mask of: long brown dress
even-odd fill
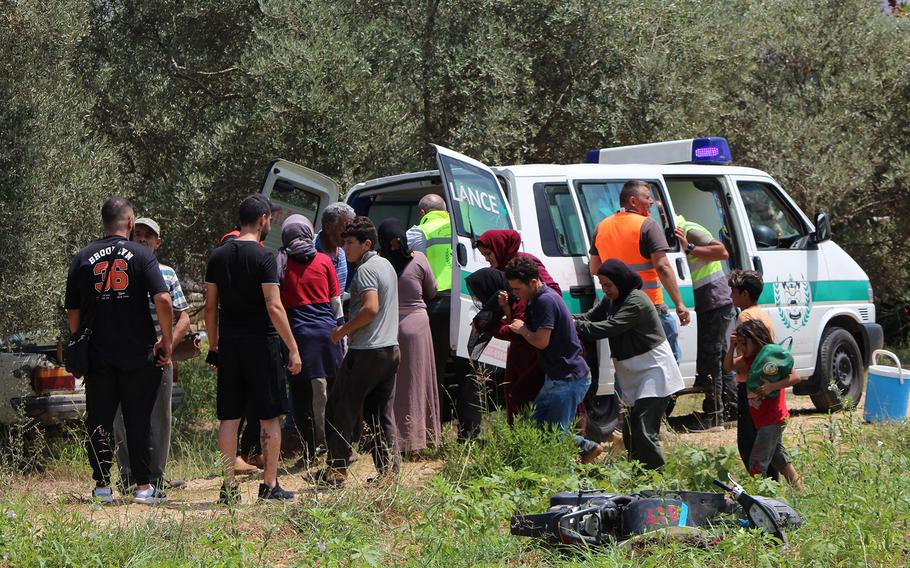
[[[439,409],[439,398],[434,361],[434,353],[425,300],[436,296],[436,281],[425,255],[414,251],[412,261],[407,264],[398,279],[399,301],[399,335],[400,363],[395,386],[394,410],[399,450],[404,453],[416,452],[437,444],[441,433]]]

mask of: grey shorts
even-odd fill
[[[785,424],[764,426],[759,428],[749,457],[749,475],[764,474],[767,470],[769,465],[773,465],[777,471],[781,471],[791,460],[782,443],[782,436],[785,428]]]

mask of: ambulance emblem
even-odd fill
[[[773,284],[774,300],[780,318],[785,328],[794,331],[798,331],[806,327],[809,321],[812,301],[810,283],[804,280],[795,280],[790,274],[790,279],[782,281],[778,278]]]

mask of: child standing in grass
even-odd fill
[[[792,370],[785,379],[775,380],[773,372],[764,371],[767,376],[757,388],[748,391],[747,401],[749,411],[756,430],[756,436],[749,456],[748,467],[750,475],[764,475],[770,465],[780,472],[791,485],[799,488],[799,478],[782,443],[782,438],[789,412],[786,403],[784,389],[798,382],[800,378]],[[724,362],[724,369],[749,374],[757,356],[765,345],[772,343],[770,331],[765,324],[757,320],[747,320],[738,326],[731,337],[731,345],[736,347],[729,349]]]

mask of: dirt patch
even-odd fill
[[[816,411],[811,399],[805,396],[794,396],[788,392],[787,399],[787,405],[791,414],[785,434],[785,439],[800,433],[806,433],[828,420],[828,414]],[[667,428],[662,431],[666,444],[673,445],[682,443],[707,449],[714,449],[725,446],[735,446],[737,442],[737,431],[734,425],[721,431],[692,433],[688,432],[677,432]]]
[[[53,471],[27,477],[21,487],[28,488],[25,493],[39,505],[54,506],[62,503],[64,510],[97,520],[121,525],[141,520],[152,522],[178,520],[189,516],[203,519],[228,514],[228,509],[217,502],[222,481],[221,476],[188,480],[185,488],[168,491],[169,500],[163,504],[152,506],[133,504],[129,497],[117,496],[113,505],[99,505],[91,502],[89,495],[92,482],[88,476],[59,471]],[[443,464],[442,460],[402,462],[401,473],[395,482],[401,488],[418,488],[426,485],[432,477],[440,471]],[[306,479],[307,471],[290,472],[284,469],[279,476],[282,487],[298,494],[298,500],[320,501],[336,490],[318,488]],[[377,474],[369,455],[361,455],[350,467],[345,490],[360,491],[388,491],[388,484],[368,484],[367,479]],[[259,484],[263,481],[261,473],[236,477],[240,487],[242,509],[257,502]]]
[[[95,519],[123,525],[137,521],[155,522],[179,520],[188,516],[201,519],[218,517],[229,513],[227,508],[217,504],[218,494],[222,481],[221,476],[188,480],[185,489],[169,491],[169,502],[156,506],[133,505],[128,498],[120,498],[114,506],[100,506],[91,502],[88,497],[92,483],[90,477],[84,473],[73,474],[64,470],[54,470],[26,478],[22,486],[27,488],[27,494],[41,505],[53,506],[62,503],[66,510]],[[828,420],[828,414],[816,412],[809,397],[789,395],[787,401],[792,415],[785,435],[791,445]],[[708,449],[736,445],[736,429],[735,427],[714,432],[692,433],[677,432],[665,427],[662,432],[665,449],[682,444]],[[427,485],[430,479],[442,469],[442,460],[402,462],[402,469],[394,487],[418,489]],[[389,491],[388,484],[371,484],[366,481],[376,473],[369,455],[362,455],[350,466],[346,491],[365,491],[365,499],[373,492]],[[306,479],[307,472],[284,469],[280,474],[280,482],[284,488],[296,492],[300,501],[319,502],[336,491],[317,488]],[[257,502],[258,487],[262,480],[261,472],[253,475],[238,476],[242,503],[242,516],[255,516],[257,509],[248,507]],[[700,406],[700,400],[688,400],[674,414],[689,412],[693,406]],[[616,454],[621,455],[625,453],[618,444]],[[288,467],[293,461],[284,463]]]

